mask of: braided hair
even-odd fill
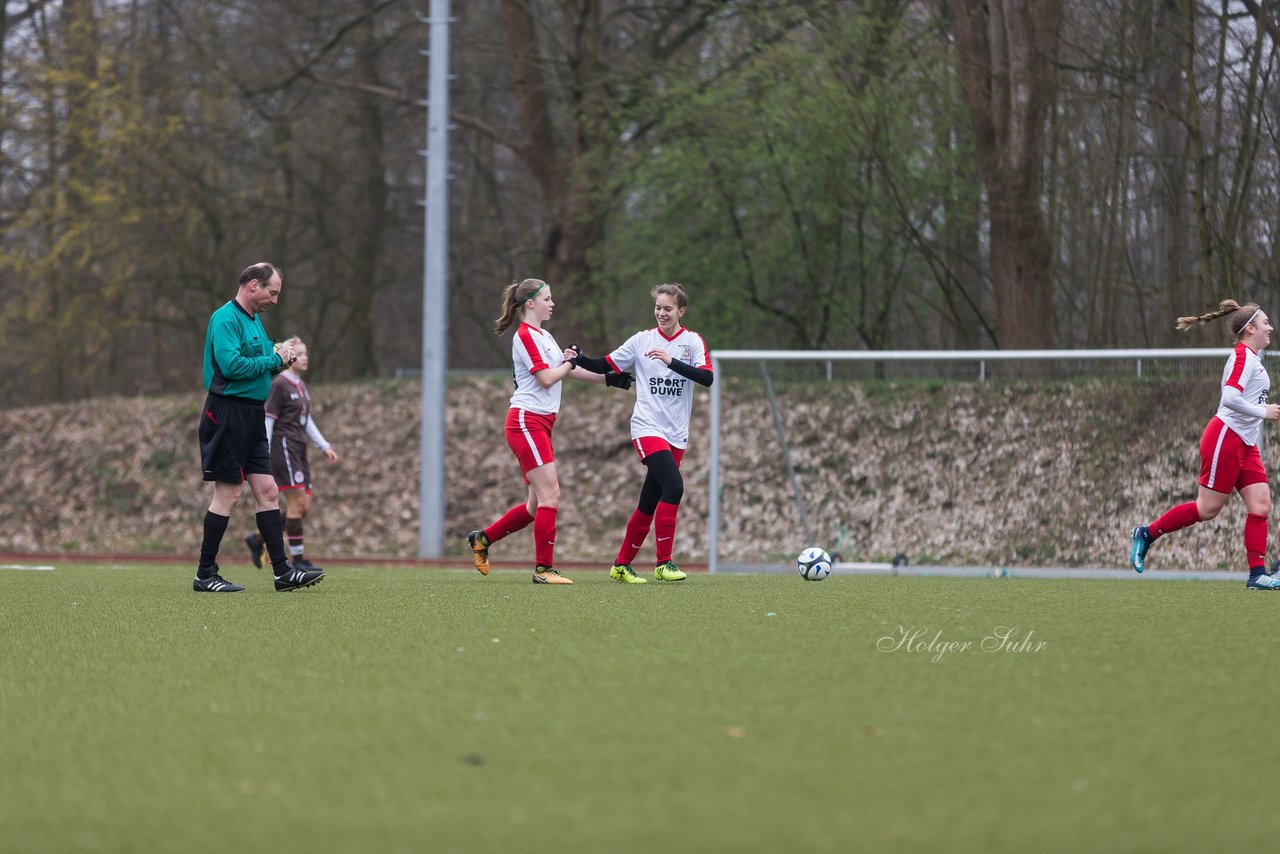
[[[1198,316],[1182,316],[1177,319],[1176,327],[1177,331],[1186,331],[1195,326],[1201,326],[1223,317],[1230,315],[1229,325],[1235,337],[1239,338],[1260,310],[1259,305],[1254,303],[1242,305],[1231,299],[1226,299],[1221,301],[1217,309]]]

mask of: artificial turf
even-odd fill
[[[339,567],[316,588],[277,595],[265,573],[246,568],[223,573],[250,588],[239,594],[194,594],[188,568],[60,566],[49,572],[0,571],[0,851],[433,851],[1127,851],[1268,850],[1280,832],[1280,818],[1269,806],[1280,750],[1270,736],[1277,686],[1268,641],[1280,615],[1280,596],[1244,590],[1244,583],[851,577],[808,583],[793,575],[694,576],[681,584],[620,585],[600,573],[576,573],[573,587],[533,586],[525,573]],[[1002,646],[999,626],[1016,630]]]

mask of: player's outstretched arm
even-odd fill
[[[573,368],[572,364],[567,361],[554,368],[545,368],[540,370],[534,371],[533,375],[541,387],[545,388],[549,388],[569,376]]]
[[[567,349],[575,351],[575,355],[572,360],[575,366],[589,372],[602,375],[606,374],[613,370],[605,357],[590,357],[583,354],[581,346],[577,344],[573,344]]]
[[[678,359],[671,358],[668,363],[668,367],[674,372],[705,387],[710,387],[714,380],[714,373],[710,370],[693,366]]]
[[[630,389],[634,381],[633,375],[627,371],[616,371],[606,358],[584,356],[580,345],[572,344],[566,350],[566,354],[573,352],[571,363],[574,367],[571,374],[575,379],[595,383],[603,383],[612,388]]]
[[[581,367],[576,367],[571,370],[569,376],[577,380],[594,384],[603,384],[606,378],[604,374],[597,373],[589,371]]]

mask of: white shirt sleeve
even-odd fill
[[[1266,414],[1266,409],[1263,405],[1252,403],[1245,398],[1239,389],[1231,385],[1223,385],[1220,405],[1242,415],[1262,419]]]
[[[694,342],[691,348],[692,350],[690,362],[691,366],[699,369],[712,370],[712,365],[707,347],[701,335],[691,332]]]
[[[607,356],[608,360],[621,371],[630,370],[637,360],[638,340],[642,334],[638,332]]]
[[[307,418],[306,431],[308,436],[321,451],[327,451],[330,445],[320,431],[315,421],[314,416]]]

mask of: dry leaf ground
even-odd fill
[[[883,561],[905,551],[913,563],[1031,566],[1123,566],[1129,528],[1195,495],[1200,431],[1216,407],[1217,385],[1210,381],[1101,380],[1051,383],[790,383],[779,387],[780,415],[814,539],[849,560]],[[0,551],[193,554],[209,492],[199,478],[195,433],[200,394],[105,400],[0,412]],[[411,380],[314,387],[316,419],[343,457],[335,467],[313,452],[317,491],[307,537],[315,557],[413,557],[417,542],[420,385]],[[574,383],[569,386],[555,434],[562,493],[556,549],[560,559],[611,562],[644,473],[629,443],[630,393]],[[767,399],[759,383],[738,376],[723,383],[722,561],[784,560],[804,546],[806,538]],[[486,524],[524,496],[519,473],[500,433],[511,381],[496,376],[451,378],[447,419],[447,533],[450,552],[461,556],[466,531]],[[1155,568],[1241,568],[1243,510],[1238,499],[1216,520],[1170,537],[1152,551]],[[677,545],[677,560],[705,561],[709,434],[708,391],[698,390]],[[495,558],[520,559],[532,550],[523,534],[495,547]],[[237,509],[233,527],[248,530],[253,514],[246,499]],[[1277,453],[1263,448],[1269,471]]]

